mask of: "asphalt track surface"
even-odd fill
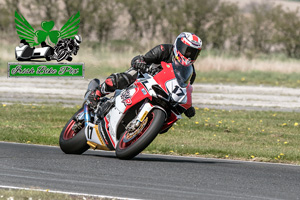
[[[80,193],[139,199],[207,199],[212,200],[225,199],[300,199],[300,166],[249,162],[189,157],[179,157],[141,154],[132,160],[120,160],[115,157],[114,152],[95,151],[90,150],[82,155],[66,155],[57,147],[11,143],[0,142],[0,185],[55,190]]]

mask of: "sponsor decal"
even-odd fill
[[[141,90],[144,95],[148,94],[147,93],[145,89],[143,87]]]
[[[125,90],[121,95],[122,103],[124,103],[125,106],[133,104],[132,103],[131,96],[130,95],[130,91],[129,90]]]

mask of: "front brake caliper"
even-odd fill
[[[140,111],[137,115],[137,117],[132,120],[126,127],[126,129],[128,132],[132,132],[136,130],[145,119],[153,107],[150,103],[145,103],[142,107]]]
[[[83,121],[79,121],[74,124],[72,128],[72,130],[76,133],[78,133],[83,127],[84,121],[82,120]]]

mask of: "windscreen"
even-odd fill
[[[190,79],[193,73],[193,67],[192,65],[186,66],[184,66],[177,62],[172,63],[172,64],[174,71],[175,76],[177,79],[180,86],[184,88],[185,86],[186,88],[189,83]]]

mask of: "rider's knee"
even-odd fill
[[[121,73],[118,73],[112,74],[106,79],[105,84],[106,82],[106,87],[107,91],[112,92],[116,90],[117,89],[123,89],[130,85],[131,84],[135,81],[135,78],[131,75],[125,72]]]

